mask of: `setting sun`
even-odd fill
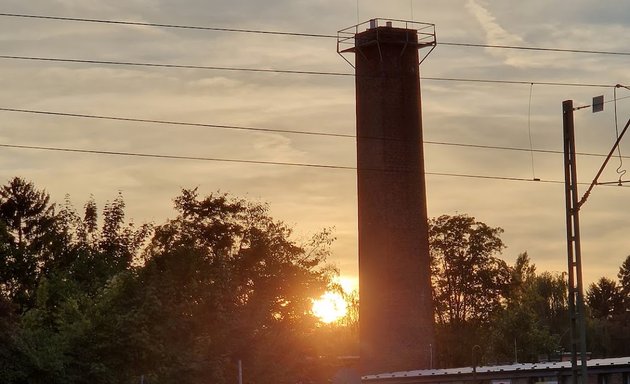
[[[312,310],[314,315],[318,317],[323,323],[331,323],[338,320],[347,314],[347,303],[344,299],[341,294],[333,292],[327,292],[318,299],[313,301],[313,305]]]

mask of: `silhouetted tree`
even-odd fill
[[[590,310],[590,317],[587,322],[588,330],[588,345],[594,356],[600,357],[623,356],[630,354],[630,308],[628,307],[630,300],[628,296],[630,280],[630,255],[621,264],[618,275],[619,284],[613,280],[605,277],[600,278],[597,282],[590,285],[586,295],[586,300]]]
[[[510,289],[510,269],[507,264],[496,256],[505,247],[499,235],[504,231],[500,228],[493,228],[466,215],[443,216],[429,220],[429,237],[432,273],[432,284],[436,318],[436,334],[441,364],[448,366],[470,364],[471,348],[487,337],[486,330],[492,314],[500,309]]]
[[[196,189],[183,191],[175,200],[177,217],[157,227],[145,254],[146,263],[138,272],[140,298],[133,317],[124,316],[124,340],[137,340],[144,354],[134,362],[134,370],[126,370],[127,376],[116,376],[121,380],[131,380],[133,375],[143,374],[160,382],[232,382],[235,378],[237,360],[242,360],[246,377],[251,377],[262,383],[295,382],[311,364],[307,358],[311,353],[308,341],[317,321],[310,313],[311,298],[320,296],[328,283],[330,271],[323,263],[327,255],[330,236],[326,234],[305,246],[299,246],[291,240],[291,228],[271,218],[265,205],[255,204],[223,195],[211,195],[200,199]]]
[[[626,257],[621,266],[617,275],[619,280],[620,285],[620,289],[624,302],[624,307],[625,311],[630,311],[630,255]]]
[[[519,255],[512,270],[511,289],[506,302],[506,306],[494,313],[489,332],[489,345],[488,358],[494,362],[535,362],[540,355],[554,355],[560,348],[560,339],[568,317],[566,303],[566,284],[563,279],[562,275],[555,275],[545,271],[539,276],[527,253]]]
[[[152,230],[152,225],[144,224],[137,226],[132,222],[125,222],[125,204],[121,193],[111,202],[107,202],[102,211],[102,223],[99,227],[98,208],[92,197],[84,206],[83,215],[79,215],[71,204],[67,201],[60,213],[61,220],[66,236],[65,243],[68,250],[68,260],[63,266],[59,266],[58,271],[67,274],[87,292],[94,294],[110,279],[119,273],[131,269],[134,263],[141,263],[140,256],[142,248],[148,240]]]
[[[62,242],[57,225],[58,219],[48,194],[44,191],[37,190],[33,184],[20,178],[16,177],[0,188],[0,290],[23,310],[28,309],[33,303],[33,296],[41,276],[45,275],[56,257],[62,252],[55,252]]]
[[[24,364],[24,357],[21,353],[18,346],[19,332],[19,328],[17,310],[11,302],[6,298],[0,295],[0,377],[4,383],[12,383],[25,382],[26,376],[26,370]]]
[[[459,324],[474,320],[485,321],[493,310],[501,306],[501,302],[508,292],[510,277],[510,270],[507,264],[496,256],[505,247],[499,235],[504,231],[500,228],[493,228],[466,215],[448,216],[444,215],[429,221],[429,236],[432,265],[432,279],[437,321],[441,324]]]
[[[335,270],[324,264],[332,237],[329,231],[322,232],[303,245],[293,242],[291,228],[269,217],[267,206],[219,195],[200,198],[195,190],[184,190],[175,201],[178,217],[156,227],[149,244],[144,244],[151,227],[125,224],[124,205],[121,197],[106,205],[100,227],[95,202],[89,200],[82,215],[77,214],[68,203],[55,218],[54,228],[61,243],[48,249],[52,261],[34,283],[28,311],[0,313],[0,358],[11,356],[11,365],[0,361],[0,374],[6,383],[108,383],[135,382],[144,376],[145,382],[178,383],[235,382],[236,360],[242,360],[246,376],[260,383],[296,382],[318,370],[317,349],[312,345],[318,321],[310,313],[313,298],[320,296]],[[22,217],[22,240],[25,245],[31,239],[25,224],[29,215]],[[8,229],[3,232],[9,245],[20,236]],[[15,306],[0,297],[0,311]],[[137,254],[144,247],[141,260]]]
[[[614,315],[623,312],[623,297],[620,289],[616,282],[606,277],[601,277],[597,283],[592,283],[589,287],[585,296],[585,300],[591,310],[593,317],[601,319],[609,319]]]

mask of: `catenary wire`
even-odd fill
[[[96,64],[122,66],[147,67],[162,68],[188,69],[207,70],[230,71],[238,71],[266,73],[277,73],[290,74],[313,75],[342,76],[355,77],[354,73],[315,71],[267,69],[229,67],[177,64],[147,63],[123,61],[89,60],[91,59],[74,59],[43,57],[0,55],[0,59],[15,60],[20,60],[90,64]],[[426,77],[422,76],[420,80],[483,83],[506,84],[554,86],[610,88],[615,86],[612,84],[580,83],[535,81],[505,80],[460,78],[450,77]]]
[[[252,131],[259,132],[307,135],[350,138],[354,138],[354,135],[337,133],[315,132],[295,130],[264,128],[250,127],[231,125],[197,123],[176,121],[136,118],[87,114],[72,113],[53,111],[36,110],[0,107],[0,111],[52,116],[80,118],[114,121],[132,122],[182,126],[200,127],[233,130]]]
[[[15,13],[0,13],[0,16],[6,17],[65,21],[107,24],[139,26],[156,27],[176,29],[201,30],[209,31],[230,32],[271,35],[300,37],[323,38],[332,38],[337,39],[338,35],[310,33],[290,32],[248,29],[184,25],[129,21],[86,18],[67,17],[44,15],[25,14]],[[504,45],[471,43],[455,42],[450,42],[438,42],[439,45],[463,47],[505,49],[549,52],[591,54],[630,56],[630,52],[611,51],[556,48],[526,46]]]
[[[548,154],[558,154],[560,155],[565,154],[560,150],[554,150],[530,148],[525,148],[502,146],[483,145],[479,144],[457,143],[452,142],[438,141],[424,140],[424,144],[428,144],[444,146],[450,146],[468,148],[486,149],[499,150],[514,151],[523,152],[530,152]],[[586,152],[576,152],[576,155],[592,157],[606,157],[606,154]],[[623,156],[623,158],[630,159],[630,156]]]
[[[595,50],[570,49],[558,48],[551,48],[528,46],[501,45],[489,44],[463,43],[455,42],[442,42],[438,45],[443,45],[463,47],[488,48],[502,49],[536,51],[545,52],[568,53],[593,54],[612,55],[630,56],[630,52],[611,51]]]
[[[318,136],[338,138],[356,139],[356,135],[352,134],[333,133],[314,131],[308,131],[266,128],[248,127],[243,126],[199,123],[165,120],[161,120],[100,115],[38,110],[0,107],[0,111],[49,116],[79,118],[114,121],[145,123],[168,125],[197,127],[260,132]],[[424,144],[470,148],[500,150],[543,153],[550,154],[563,154],[563,152],[558,150],[554,150],[500,146],[448,142],[444,141],[438,141],[424,140]],[[603,154],[583,152],[578,152],[577,155],[599,157],[607,157]],[[374,140],[389,140],[384,138],[370,137],[361,137]],[[624,158],[630,158],[625,155]]]
[[[0,144],[1,148],[25,149],[49,151],[106,155],[151,158],[177,160],[191,160],[204,161],[251,164],[272,165],[290,166],[319,168],[349,170],[356,170],[357,167],[333,165],[286,162],[234,159],[175,155],[171,155],[131,152],[80,149],[30,145],[8,144]]]
[[[627,170],[623,169],[624,164],[623,163],[623,158],[621,150],[621,145],[618,145],[617,148],[619,162],[619,166],[617,167],[616,171],[619,177],[618,182],[620,185],[624,176],[627,172]],[[619,84],[614,87],[613,92],[614,94],[613,98],[614,102],[614,122],[616,137],[619,138],[618,114],[617,107],[617,88],[622,87]]]
[[[486,83],[505,84],[526,85],[530,85],[555,86],[578,87],[585,87],[608,88],[614,86],[610,84],[582,83],[556,82],[538,81],[504,80],[482,79],[459,78],[447,77],[421,77],[421,80],[446,81],[461,82]]]
[[[0,59],[37,61],[75,63],[88,64],[97,64],[123,66],[150,67],[165,68],[187,69],[208,70],[233,71],[250,72],[262,72],[292,74],[321,75],[336,76],[355,76],[351,73],[312,71],[269,69],[213,66],[192,65],[184,64],[151,63],[143,62],[115,61],[83,59],[74,59],[43,57],[20,56],[6,55],[0,55]]]
[[[43,15],[24,14],[12,13],[0,13],[0,16],[5,17],[36,19],[64,21],[80,22],[106,24],[154,27],[174,29],[201,30],[205,31],[245,33],[302,37],[325,38],[336,38],[336,35],[332,35],[308,33],[289,32],[248,29],[218,27],[198,26],[159,23],[141,22],[118,20],[67,17]]]
[[[531,163],[532,175],[532,179],[536,180],[535,165],[533,147],[533,143],[531,131],[531,114],[532,104],[533,88],[534,84],[530,84],[528,103],[528,112],[527,123],[529,143]]]
[[[21,149],[87,154],[149,158],[173,160],[185,160],[249,164],[263,165],[303,167],[325,169],[348,170],[356,171],[358,167],[350,166],[330,165],[324,164],[302,163],[271,161],[220,158],[157,154],[149,153],[127,152],[115,151],[93,150],[44,146],[11,144],[0,143],[0,148]],[[533,180],[528,178],[510,177],[456,173],[434,172],[425,172],[426,175],[434,176],[475,179],[505,181],[530,182],[548,184],[564,184],[564,181],[552,180]],[[381,171],[396,172],[402,170],[390,169],[363,169],[369,171]],[[588,183],[577,183],[581,185],[588,185]],[[609,184],[601,184],[606,187]]]
[[[86,153],[176,159],[232,162],[256,164],[281,165],[342,169],[357,169],[352,167],[316,164],[275,162],[183,156],[147,154],[124,152],[102,151],[49,147],[29,146],[6,144],[0,144],[0,147],[48,150]],[[9,58],[27,60],[55,61],[120,65],[148,66],[174,68],[207,69],[234,71],[267,72],[298,74],[311,74],[345,76],[353,76],[353,74],[329,72],[264,69],[222,67],[145,63],[45,58],[32,58],[13,56],[2,56],[1,58]],[[82,21],[102,23],[192,29],[265,34],[298,36],[305,37],[337,37],[330,35],[269,31],[206,27],[185,26],[166,24],[131,22],[108,20],[86,19],[0,13],[0,16],[23,17],[72,21]],[[621,55],[630,55],[630,53],[624,52],[601,51],[515,46],[444,42],[441,45],[491,48],[514,49],[541,51],[580,53]],[[425,77],[424,80],[478,82],[517,84],[559,85],[568,86],[610,87],[612,85],[571,83],[518,81],[451,78],[439,78]],[[430,175],[520,181],[531,181],[533,180],[520,178],[426,172]],[[284,130],[278,130],[190,123],[176,123],[180,125],[211,126],[218,128],[225,128],[276,132]],[[425,143],[511,150],[526,150],[528,149],[449,143],[430,142]],[[351,135],[317,133],[302,131],[284,131],[284,133],[294,133],[346,137]],[[118,118],[111,118],[116,120],[135,121],[172,124],[174,123],[154,120]],[[563,183],[559,181],[534,179],[534,181],[546,183]],[[79,117],[88,117],[87,115],[69,114],[60,113],[60,115]],[[536,150],[537,152],[562,153],[559,151]],[[597,154],[583,153],[583,155],[604,156]],[[89,116],[93,118],[108,118],[100,116]]]

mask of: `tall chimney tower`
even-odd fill
[[[360,306],[360,354],[362,374],[369,374],[431,368],[433,363],[434,339],[427,215],[419,75],[419,49],[425,47],[435,48],[435,25],[390,20],[376,19],[339,32],[338,51],[355,53],[356,88],[359,262]],[[353,45],[343,50],[344,44]]]

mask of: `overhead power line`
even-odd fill
[[[151,158],[159,159],[182,160],[191,160],[250,164],[275,165],[305,167],[331,169],[354,170],[357,167],[333,165],[287,162],[268,161],[235,159],[190,156],[172,155],[131,152],[79,149],[43,146],[8,144],[0,144],[0,147],[9,148],[39,150],[61,152],[106,155]]]
[[[208,31],[231,32],[257,34],[303,37],[324,38],[336,38],[336,35],[331,35],[307,33],[272,31],[249,29],[228,28],[220,27],[197,26],[170,24],[113,20],[86,18],[80,18],[40,15],[9,13],[0,13],[0,16],[6,17],[23,18],[51,20],[108,24],[120,25],[139,26],[155,27],[175,29],[183,29]]]
[[[150,158],[156,159],[177,160],[186,160],[216,162],[248,164],[279,166],[284,166],[303,167],[325,169],[348,170],[356,171],[358,169],[353,166],[347,166],[320,164],[288,162],[235,159],[208,157],[170,155],[147,153],[95,150],[30,145],[8,144],[0,143],[0,148],[22,149],[86,154]],[[532,179],[515,177],[509,177],[456,173],[434,172],[425,172],[426,175],[444,177],[448,177],[474,179],[504,181],[529,182],[547,184],[564,184],[565,181]],[[401,170],[367,169],[374,171],[384,171],[395,172]],[[583,185],[585,185],[589,183],[577,183]],[[601,184],[604,186],[611,186],[607,184]]]
[[[539,81],[510,80],[477,79],[465,78],[436,77],[421,77],[422,80],[445,81],[461,82],[484,83],[504,84],[527,85],[555,86],[578,87],[585,87],[608,88],[615,87],[611,84],[583,83],[557,82]]]
[[[482,145],[476,144],[458,143],[439,141],[435,141],[425,140],[423,144],[428,144],[444,146],[449,146],[469,148],[485,149],[500,150],[512,151],[525,152],[529,153],[530,152],[548,154],[565,154],[560,150],[553,150],[530,148],[525,148],[502,146]],[[608,155],[602,153],[580,152],[576,152],[576,155],[594,157],[605,157]],[[630,159],[630,156],[622,156],[622,158]]]
[[[536,51],[545,52],[568,53],[591,54],[613,55],[630,56],[630,52],[611,51],[595,50],[572,49],[558,48],[550,48],[530,46],[499,45],[493,44],[460,43],[456,42],[442,42],[438,45],[443,45],[465,47],[487,48],[504,49],[517,50]]]
[[[258,34],[301,37],[320,38],[332,38],[337,39],[337,35],[310,33],[292,32],[248,29],[185,25],[115,20],[67,17],[43,15],[24,14],[14,13],[0,13],[0,16],[6,17],[49,20],[80,22],[121,25],[140,26],[179,29],[226,32]],[[589,54],[614,55],[630,56],[630,52],[576,49],[546,47],[503,45],[456,42],[447,42],[438,42],[439,45],[462,47],[487,48],[500,49],[521,50],[547,52]]]
[[[0,107],[0,111],[48,116],[78,118],[102,120],[141,123],[209,128],[215,129],[245,131],[302,135],[352,139],[356,139],[356,135],[352,134],[335,133],[316,131],[295,130],[251,127],[232,125],[200,123],[165,120],[100,115],[38,110]],[[550,154],[563,154],[563,152],[558,150],[554,150],[487,145],[425,140],[424,144],[434,145],[481,149],[502,150],[524,152],[530,152]],[[578,152],[576,155],[600,157],[606,157],[605,154],[582,152]],[[362,137],[363,139],[380,140],[390,140],[390,139],[375,137]],[[622,158],[630,158],[627,155]]]
[[[193,65],[183,64],[149,63],[143,62],[115,61],[83,59],[73,59],[42,57],[20,56],[4,55],[0,55],[0,59],[25,60],[34,61],[57,62],[89,64],[97,64],[123,66],[149,67],[166,68],[186,69],[207,70],[230,71],[259,72],[293,74],[317,75],[340,76],[355,76],[351,73],[311,71],[271,69],[229,67]]]
[[[208,66],[180,64],[147,63],[123,61],[114,61],[83,59],[74,59],[43,57],[4,55],[0,55],[0,59],[15,60],[41,61],[48,62],[59,62],[85,64],[92,64],[143,67],[187,69],[227,71],[243,71],[248,72],[271,73],[312,75],[341,76],[345,76],[352,77],[356,75],[352,73],[338,72],[312,71],[269,69],[265,69],[234,67]],[[421,80],[483,83],[525,85],[558,86],[579,87],[613,88],[616,84],[579,83],[538,81],[506,80],[442,77],[422,77]]]
[[[54,116],[92,119],[127,122],[148,123],[166,125],[186,126],[211,128],[231,130],[253,131],[257,132],[274,133],[294,134],[320,136],[339,137],[354,137],[354,135],[320,132],[315,132],[296,130],[277,129],[249,127],[232,125],[214,124],[198,123],[174,121],[125,117],[88,114],[71,113],[54,111],[49,111],[25,109],[9,108],[0,107],[0,111],[32,114]]]

